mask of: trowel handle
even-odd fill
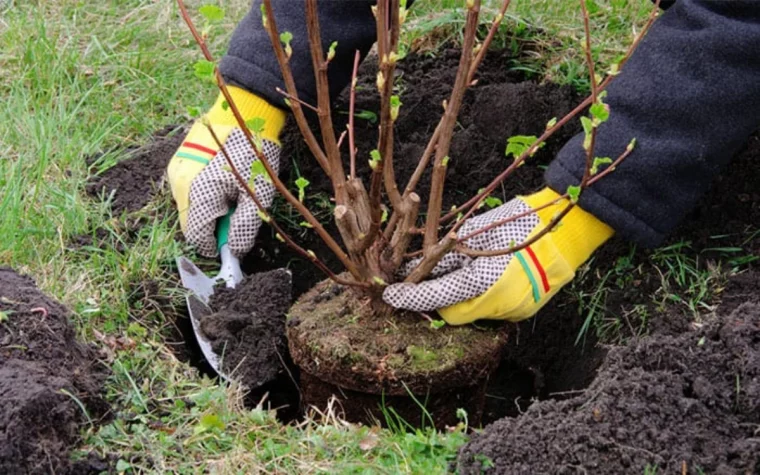
[[[223,248],[228,242],[230,226],[231,221],[231,217],[237,207],[231,206],[227,214],[220,218],[217,222],[216,230],[217,246],[217,250],[221,253],[222,246]]]
[[[221,260],[221,268],[218,277],[225,281],[227,287],[234,288],[243,278],[239,260],[236,256],[234,256],[229,248],[228,243],[231,215],[236,211],[233,205],[228,213],[217,221],[217,226],[216,230],[218,250]]]

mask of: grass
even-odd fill
[[[99,151],[146,143],[152,132],[169,124],[186,122],[186,107],[209,105],[216,92],[192,78],[192,63],[200,57],[172,2],[129,0],[97,2],[53,0],[44,2],[21,2],[0,13],[0,90],[3,98],[0,134],[0,262],[33,276],[43,290],[68,305],[81,338],[96,342],[98,334],[130,337],[137,346],[128,352],[110,348],[107,362],[114,372],[107,384],[108,399],[116,412],[114,420],[100,427],[86,427],[82,453],[92,450],[113,457],[120,472],[232,473],[273,472],[302,473],[443,473],[466,438],[464,425],[447,434],[430,430],[394,431],[347,425],[339,419],[340,408],[311,417],[299,426],[281,426],[269,411],[243,408],[238,388],[219,386],[174,357],[163,335],[172,322],[155,301],[161,299],[183,305],[171,262],[186,249],[174,239],[177,218],[166,190],[141,212],[128,216],[112,216],[106,205],[87,199],[82,191],[90,174],[107,168],[125,156],[117,151],[104,153],[90,167],[85,159]],[[575,0],[517,0],[499,42],[508,47],[530,40],[537,46],[535,60],[511,65],[560,82],[586,87],[578,44],[582,34]],[[640,24],[649,8],[646,2],[588,0],[599,7],[592,20],[599,39],[594,53],[603,65],[614,59],[631,38],[630,23]],[[457,22],[460,14],[446,9],[453,0],[419,0],[405,35],[407,45]],[[663,250],[659,255],[665,283],[685,278],[694,283],[694,292],[683,299],[698,311],[700,295],[712,282],[671,267],[674,257],[691,266],[688,248]],[[243,16],[249,0],[224,1],[229,18],[214,33],[213,51],[222,52],[235,18]],[[102,246],[72,246],[72,236],[94,235],[99,228],[106,238]],[[136,218],[144,224],[127,239],[126,232]],[[157,295],[146,290],[150,283],[159,289]],[[603,282],[620,277],[614,271]],[[202,4],[192,0],[191,9]]]

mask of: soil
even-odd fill
[[[233,290],[219,284],[210,299],[210,306],[214,312],[201,320],[201,329],[212,343],[212,348],[221,358],[222,369],[234,379],[245,385],[249,392],[247,398],[256,405],[264,394],[268,394],[268,404],[279,409],[279,417],[286,419],[291,418],[299,409],[298,391],[295,385],[294,376],[297,370],[290,359],[285,333],[285,315],[292,302],[291,274],[283,269],[249,275]]]
[[[86,424],[100,424],[108,413],[109,407],[102,397],[103,384],[110,371],[99,360],[99,356],[95,349],[77,341],[74,329],[68,320],[70,313],[64,306],[41,293],[31,278],[23,276],[8,268],[0,268],[0,354],[0,473],[76,473],[83,473],[85,468],[81,462],[73,469],[68,454],[80,442],[80,432]],[[87,412],[86,416],[75,400],[79,400]]]
[[[747,474],[760,472],[760,439],[756,436],[760,421],[760,304],[746,303],[702,329],[675,336],[654,336],[610,351],[594,382],[582,393],[567,401],[544,401],[534,404],[520,417],[502,419],[475,436],[461,449],[458,466],[461,473],[479,473],[489,466],[494,473],[526,474],[541,473],[644,473],[647,466],[658,469],[658,473],[696,473]]]
[[[121,161],[101,174],[94,176],[86,185],[86,193],[95,198],[103,197],[107,199],[113,194],[111,205],[112,213],[117,214],[125,212],[137,211],[148,203],[161,185],[169,161],[183,140],[185,134],[183,126],[168,126],[154,134],[154,139],[145,146],[137,148],[133,147],[128,148],[123,151],[129,154],[129,158]],[[97,163],[104,154],[100,153],[85,160],[92,166]]]

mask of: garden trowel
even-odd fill
[[[208,305],[209,299],[214,292],[215,285],[220,281],[224,281],[228,288],[233,288],[244,279],[238,258],[233,255],[228,245],[228,238],[230,223],[230,217],[234,211],[234,207],[223,217],[218,220],[216,232],[218,250],[221,258],[221,268],[219,274],[214,277],[208,277],[191,261],[183,256],[178,257],[176,261],[180,274],[182,285],[193,293],[187,295],[186,300],[193,331],[204,356],[212,368],[225,380],[230,379],[221,369],[219,357],[214,351],[209,340],[201,329],[201,319],[213,312]]]

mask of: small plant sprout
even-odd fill
[[[464,22],[459,63],[450,95],[444,102],[443,113],[406,184],[399,184],[394,167],[394,126],[401,112],[403,98],[394,88],[396,67],[399,57],[400,26],[407,17],[406,0],[379,0],[372,10],[376,21],[378,67],[375,83],[380,105],[379,112],[354,111],[360,52],[355,52],[349,95],[349,121],[346,130],[336,131],[333,124],[327,71],[337,54],[344,54],[334,40],[324,52],[317,12],[317,0],[305,0],[307,43],[312,62],[316,87],[316,104],[308,104],[300,99],[289,61],[293,53],[293,35],[287,31],[279,32],[270,0],[262,0],[261,18],[282,74],[284,89],[277,89],[289,107],[305,143],[332,185],[333,215],[342,242],[337,242],[303,202],[309,182],[304,176],[296,180],[297,193],[291,192],[269,163],[257,137],[263,129],[264,122],[243,121],[202,35],[198,33],[182,0],[177,0],[182,15],[205,58],[195,64],[195,75],[201,79],[215,81],[257,157],[251,170],[251,183],[246,183],[234,167],[221,142],[214,137],[235,177],[259,208],[265,222],[274,228],[277,237],[319,267],[331,279],[368,297],[377,312],[388,311],[381,299],[383,288],[395,282],[417,283],[425,279],[446,253],[455,251],[470,257],[502,255],[515,252],[531,244],[553,229],[579,200],[584,190],[609,174],[633,151],[635,140],[615,158],[594,156],[597,131],[614,113],[605,102],[605,89],[624,65],[655,19],[659,5],[657,0],[647,23],[637,35],[628,51],[613,67],[614,73],[597,76],[591,52],[591,35],[586,0],[579,0],[584,23],[584,50],[591,84],[591,95],[563,118],[550,118],[540,136],[518,135],[507,139],[505,154],[513,160],[473,197],[447,211],[442,210],[447,169],[450,161],[462,158],[450,155],[450,146],[466,91],[477,83],[475,75],[511,2],[503,0],[483,39],[477,38],[481,23],[481,0],[462,0]],[[459,231],[466,220],[483,207],[493,208],[503,203],[493,192],[528,159],[535,154],[556,131],[589,107],[589,116],[580,118],[585,135],[583,145],[587,160],[583,178],[557,199],[528,211],[487,225],[463,235]],[[303,219],[301,225],[320,237],[346,270],[345,274],[335,275],[313,251],[303,249],[277,225],[276,221],[260,204],[253,183],[257,177],[264,177]],[[560,202],[567,203],[548,224],[526,241],[499,250],[483,251],[469,248],[465,243],[472,237]],[[374,149],[362,151],[356,149],[354,120],[358,117],[378,125],[378,139]],[[430,173],[430,192],[422,215],[423,199],[415,191],[421,178]],[[356,159],[358,153],[369,154],[369,177],[357,176]],[[209,23],[224,17],[222,9],[203,7],[201,13]],[[303,108],[316,112],[321,140],[310,127]],[[414,267],[402,277],[398,271],[406,259],[417,256]],[[348,174],[345,169],[343,142],[348,136]],[[414,236],[421,237],[421,247],[409,250],[415,240]]]

